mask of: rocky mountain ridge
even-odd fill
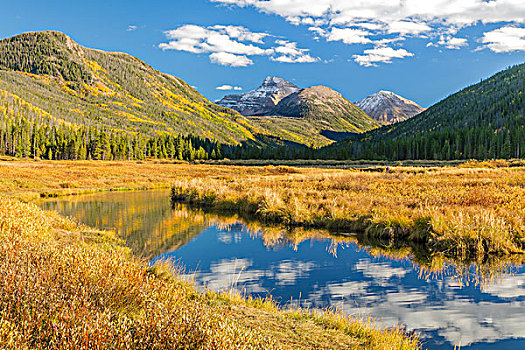
[[[361,110],[335,90],[322,85],[301,89],[282,78],[268,76],[260,87],[248,93],[236,95],[228,95],[217,103],[238,111],[254,124],[274,135],[300,143],[318,146],[327,144],[344,138],[351,134],[360,133],[383,125],[369,117]]]
[[[222,106],[233,109],[246,116],[251,116],[264,115],[272,112],[279,102],[285,97],[299,90],[299,88],[287,80],[274,76],[267,76],[260,87],[254,90],[243,94],[237,94],[227,95],[216,103]]]
[[[354,104],[360,108],[369,116],[374,119],[385,124],[392,124],[406,120],[426,110],[414,102],[389,91],[382,90],[361,100]]]

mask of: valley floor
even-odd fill
[[[276,166],[257,167],[176,163],[167,161],[131,162],[76,161],[10,162],[0,162],[0,191],[26,201],[49,197],[104,191],[135,190],[173,187],[173,199],[217,211],[233,211],[267,223],[361,233],[370,237],[422,243],[432,253],[441,253],[453,258],[478,259],[487,254],[497,255],[522,254],[525,246],[525,169],[520,162],[495,161],[482,163],[468,162],[458,166],[430,167],[395,167],[375,166],[352,169],[299,168]]]
[[[247,167],[176,164],[172,162],[62,162],[0,161],[0,255],[0,273],[5,276],[0,283],[0,336],[2,348],[106,348],[111,344],[118,348],[204,348],[215,349],[246,348],[325,349],[340,348],[414,349],[418,347],[417,339],[409,337],[400,330],[377,330],[366,322],[347,319],[336,313],[313,313],[302,310],[280,311],[273,303],[246,299],[234,294],[199,293],[190,285],[179,280],[164,266],[150,267],[123,247],[110,233],[96,231],[25,203],[48,197],[104,191],[173,188],[173,199],[217,211],[232,211],[263,221],[289,226],[324,228],[341,232],[359,232],[366,237],[386,238],[389,242],[418,242],[432,256],[439,254],[468,261],[483,259],[487,256],[516,256],[523,253],[525,240],[525,168],[503,162],[469,163],[456,167],[429,168],[407,167],[377,167],[349,170],[278,167]]]
[[[126,190],[168,187],[177,180],[234,178],[238,176],[283,176],[280,168],[245,168],[198,166],[175,164],[120,162],[1,162],[0,167],[0,273],[3,277],[0,282],[0,348],[7,349],[145,349],[341,349],[356,348],[379,349],[418,349],[418,339],[398,329],[378,329],[368,321],[347,318],[336,312],[294,309],[282,310],[273,302],[245,298],[233,292],[222,294],[211,292],[201,294],[190,284],[179,279],[176,272],[166,265],[148,266],[146,261],[132,255],[112,233],[98,231],[78,224],[55,213],[42,211],[33,204],[23,202],[35,200],[43,196],[69,195],[107,190]]]

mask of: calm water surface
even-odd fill
[[[218,290],[234,287],[254,296],[271,296],[285,305],[289,303],[320,307],[334,306],[350,314],[376,317],[377,321],[387,326],[400,324],[409,330],[420,332],[425,349],[451,349],[458,344],[463,349],[525,349],[525,270],[521,265],[495,264],[490,267],[457,267],[449,263],[438,273],[428,273],[409,257],[399,252],[393,255],[369,244],[363,246],[353,237],[334,236],[327,233],[300,230],[288,232],[278,228],[262,227],[252,223],[247,224],[234,217],[224,217],[189,209],[183,206],[170,207],[168,191],[146,191],[148,192],[106,193],[43,202],[41,207],[77,218],[82,223],[103,229],[115,230],[137,254],[149,257],[153,262],[159,259],[166,259],[185,266],[188,276],[194,277],[198,285]]]

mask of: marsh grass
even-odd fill
[[[356,232],[366,236],[394,241],[406,241],[423,242],[430,251],[464,259],[483,259],[484,255],[506,255],[523,253],[525,245],[525,172],[523,168],[394,168],[387,172],[339,171],[324,173],[317,171],[284,174],[275,176],[240,176],[232,178],[205,178],[177,180],[172,188],[172,200],[219,211],[235,211],[245,216],[255,218],[263,222],[280,224],[290,227],[323,228],[336,231]]]
[[[235,293],[199,293],[192,284],[179,278],[177,270],[165,262],[150,266],[133,256],[112,233],[98,231],[80,225],[55,213],[45,212],[33,205],[0,196],[0,337],[0,348],[5,349],[297,349],[371,348],[418,349],[418,337],[408,335],[401,329],[381,329],[370,324],[348,319],[337,313],[310,313],[304,310],[282,311],[273,301],[247,298]]]
[[[169,189],[175,180],[195,178],[229,178],[237,176],[250,176],[254,175],[269,176],[274,176],[286,173],[299,173],[297,169],[288,167],[274,166],[256,168],[224,166],[220,165],[213,166],[201,164],[192,164],[169,161],[41,161],[37,162],[27,161],[0,161],[0,192],[22,200],[26,202],[34,201],[40,198],[50,198],[85,194],[110,191],[127,191],[157,189]]]

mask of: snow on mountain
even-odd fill
[[[360,108],[372,118],[384,123],[396,123],[412,117],[426,110],[414,102],[389,91],[380,91],[356,103],[356,105]]]
[[[299,88],[287,80],[274,76],[268,76],[264,81],[261,86],[254,90],[243,94],[239,94],[227,95],[216,103],[219,105],[233,109],[246,116],[264,115],[272,111],[281,99],[299,90]]]

